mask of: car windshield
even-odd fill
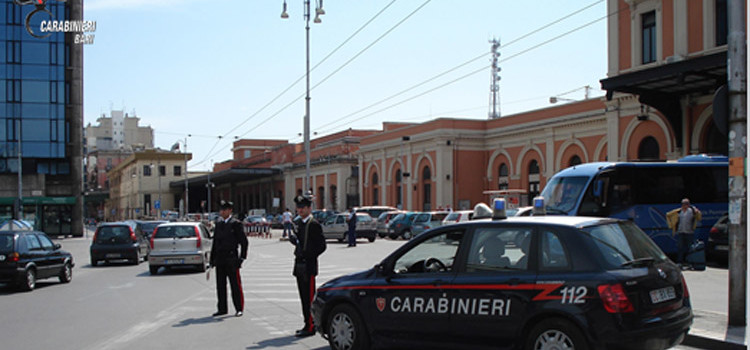
[[[10,234],[2,234],[4,235],[0,235],[0,252],[11,252],[15,249],[13,249],[14,241],[14,236]]]
[[[130,227],[123,225],[121,226],[104,226],[100,227],[96,235],[96,243],[110,242],[115,243],[123,243],[130,238]]]
[[[163,226],[158,228],[154,236],[155,239],[164,238],[190,238],[196,236],[196,232],[195,227],[191,226]]]
[[[142,230],[147,234],[151,234],[156,227],[161,224],[166,222],[155,222],[153,223],[143,223],[142,226]]]
[[[634,267],[640,263],[659,261],[664,261],[666,257],[663,252],[659,249],[651,239],[632,222],[619,222],[613,223],[586,227],[581,230],[591,237],[609,268],[616,269],[629,266]]]
[[[430,214],[428,213],[421,213],[423,214],[419,214],[414,218],[413,222],[426,222],[430,220]]]
[[[547,214],[564,214],[574,209],[589,177],[579,176],[577,177],[557,177],[552,179],[545,187],[541,195],[545,198],[546,208]]]
[[[458,212],[454,212],[449,214],[448,214],[445,220],[450,221],[454,221],[458,220],[458,219],[460,215]]]
[[[433,213],[432,216],[431,221],[443,221],[448,214],[446,213]]]
[[[402,214],[404,213],[400,214],[399,214],[394,217],[391,221],[396,221],[403,220],[406,216],[406,214]]]

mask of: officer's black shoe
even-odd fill
[[[310,331],[307,327],[296,331],[295,336],[298,337],[306,337],[315,335],[315,331]]]
[[[243,311],[237,311],[235,315],[237,317],[241,317],[243,315]]]
[[[211,315],[214,317],[225,315],[228,313],[226,311],[222,312],[223,311],[218,311]]]

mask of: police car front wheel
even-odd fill
[[[327,326],[329,344],[333,350],[366,350],[370,348],[367,332],[361,318],[358,313],[352,306],[346,304],[342,304],[335,307],[330,314]]]
[[[542,350],[562,349],[581,350],[588,350],[588,345],[583,335],[579,329],[568,321],[558,318],[553,318],[541,321],[533,328],[529,335],[525,349]]]

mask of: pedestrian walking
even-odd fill
[[[232,202],[222,200],[220,204],[220,217],[216,222],[210,256],[210,265],[216,268],[217,311],[212,316],[220,316],[228,313],[226,282],[228,278],[231,289],[232,299],[236,311],[235,316],[239,317],[243,315],[244,305],[244,298],[240,275],[240,270],[242,263],[247,257],[248,245],[247,237],[244,233],[242,223],[232,216],[233,208]]]
[[[697,208],[691,205],[688,198],[682,199],[680,208],[674,209],[666,214],[668,226],[672,229],[674,238],[676,236],[678,251],[677,263],[682,266],[686,263],[685,258],[694,240],[694,232],[697,225],[702,219],[702,214]]]
[[[285,212],[282,215],[283,230],[283,234],[282,237],[287,238],[289,233],[290,235],[292,232],[292,214],[289,209],[290,208],[286,208]]]
[[[301,303],[304,322],[303,328],[296,331],[295,336],[300,337],[315,335],[315,329],[310,309],[315,293],[316,284],[314,279],[318,273],[318,256],[325,251],[326,245],[321,226],[311,214],[311,196],[299,195],[294,200],[296,204],[298,216],[295,220],[296,234],[290,234],[290,241],[295,247],[294,254],[295,256],[293,274],[296,278]]]
[[[347,235],[348,239],[348,247],[356,247],[356,228],[357,216],[355,210],[352,207],[346,221],[348,225]]]

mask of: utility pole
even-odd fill
[[[184,144],[185,148],[184,152],[185,166],[184,172],[185,170],[185,204],[184,208],[185,212],[184,213],[186,218],[189,211],[189,202],[188,175],[188,169],[187,148],[187,137],[185,137]]]
[[[500,42],[497,38],[489,41],[492,45],[492,62],[490,94],[490,106],[489,119],[496,119],[500,117],[499,102],[500,104],[499,87],[499,82],[501,78],[499,74],[501,69],[498,65]]]
[[[17,220],[23,220],[23,207],[22,186],[23,188],[22,179],[22,154],[21,131],[21,120],[18,118],[16,126],[16,135],[18,142],[17,146],[18,146],[17,152],[18,160],[18,202],[16,210],[17,210]]]
[[[746,42],[744,1],[738,0],[731,0],[727,2],[728,30],[728,81],[729,115],[728,150],[730,160],[729,173],[729,224],[729,272],[728,325],[733,326],[746,326],[747,237],[746,168],[746,115],[747,111],[746,68],[747,51]]]

